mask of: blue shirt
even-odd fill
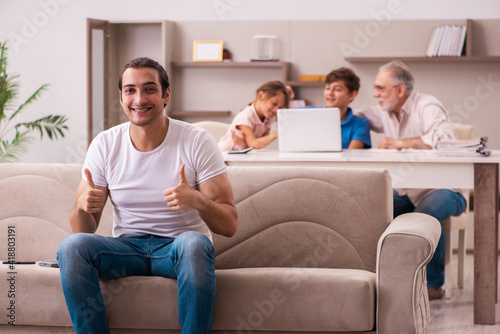
[[[349,145],[352,140],[356,140],[360,141],[364,143],[364,148],[371,148],[371,142],[369,122],[367,120],[357,116],[353,115],[351,108],[348,108],[347,114],[347,118],[341,122],[341,126],[342,148],[347,149]]]
[[[364,148],[371,148],[371,144],[370,129],[369,123],[366,119],[353,115],[351,107],[349,107],[347,111],[347,116],[345,120],[341,122],[341,130],[342,148],[347,149],[349,145],[352,140],[356,140],[360,141],[364,143]],[[316,106],[307,106],[306,108],[316,108]]]

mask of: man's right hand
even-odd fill
[[[398,149],[398,150],[411,148],[418,149],[432,149],[432,147],[428,145],[419,137],[401,139],[397,139],[384,136],[378,144],[378,148],[387,149]]]
[[[385,149],[402,149],[401,140],[399,140],[385,136],[379,141],[378,146],[378,148]]]
[[[96,188],[92,178],[92,175],[89,169],[84,169],[84,172],[87,179],[87,184],[85,189],[80,196],[78,200],[78,205],[79,209],[88,213],[99,213],[105,205],[106,197],[104,191],[100,189]]]

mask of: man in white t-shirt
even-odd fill
[[[162,66],[148,58],[137,58],[126,64],[119,81],[120,101],[129,122],[114,127],[99,134],[90,145],[84,165],[75,205],[69,217],[73,234],[64,239],[59,248],[58,255],[63,290],[75,333],[108,333],[103,300],[98,279],[114,279],[126,276],[160,276],[177,279],[179,320],[183,333],[211,333],[212,313],[215,296],[214,252],[211,232],[231,237],[237,230],[237,213],[230,184],[223,159],[217,144],[205,130],[164,116],[163,111],[170,98],[170,88],[167,74]],[[109,196],[114,211],[113,237],[105,237],[94,234],[99,224],[104,206]],[[88,305],[90,295],[93,305]]]
[[[366,110],[357,112],[357,115],[367,119],[372,130],[381,132],[385,135],[378,144],[378,148],[393,149],[403,149],[407,148],[422,149],[429,149],[436,148],[437,142],[441,140],[455,140],[456,136],[449,115],[440,101],[433,96],[414,90],[414,77],[406,65],[398,61],[393,61],[381,67],[375,79],[373,96],[379,100],[379,104]],[[393,191],[394,197],[394,216],[409,212],[420,212],[428,214],[441,221],[452,215],[459,215],[465,210],[467,203],[460,189],[398,189]],[[444,294],[444,261],[445,241],[443,232],[434,255],[427,267],[428,295],[430,299],[440,299]]]

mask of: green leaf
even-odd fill
[[[47,90],[48,86],[48,84],[45,84],[38,88],[36,92],[31,96],[21,105],[19,107],[12,115],[9,119],[10,120],[17,116],[26,106],[32,103],[38,99],[42,92]]]
[[[33,138],[29,136],[29,132],[22,133],[17,133],[14,139],[9,142],[5,140],[1,140],[0,155],[0,163],[18,161],[21,155],[27,152],[28,146],[33,140]]]
[[[48,84],[42,85],[23,103],[16,107],[15,99],[18,95],[19,90],[19,86],[16,81],[19,76],[15,74],[7,74],[7,42],[0,42],[0,144],[0,162],[15,160],[19,158],[19,156],[27,151],[27,147],[31,140],[30,134],[34,132],[38,132],[41,140],[46,133],[50,140],[63,138],[68,129],[65,124],[67,120],[66,116],[55,115],[51,115],[43,117],[31,122],[24,122],[13,125],[16,117],[25,110],[27,106],[38,100],[42,93],[47,90]],[[12,140],[6,139],[6,134],[12,131],[16,131]]]
[[[16,125],[16,132],[21,126],[29,130],[33,131],[35,130],[39,132],[41,140],[45,132],[48,135],[50,139],[58,139],[59,136],[64,137],[64,130],[68,129],[64,122],[68,121],[66,116],[50,115],[31,122],[26,122],[20,123]]]

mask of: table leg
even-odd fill
[[[475,163],[474,166],[474,324],[495,324],[495,307],[497,296],[498,236],[498,216],[499,208],[498,201],[499,165],[495,163]]]

